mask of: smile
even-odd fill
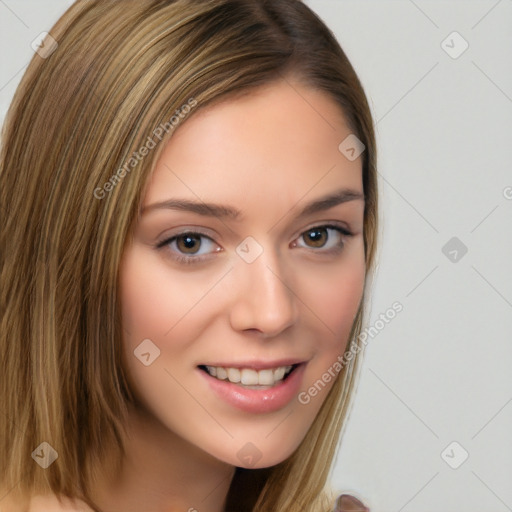
[[[283,365],[284,361],[279,366],[263,365],[268,367],[258,369],[254,368],[234,367],[201,365],[196,368],[201,378],[210,390],[223,401],[240,410],[254,414],[269,413],[277,411],[289,405],[299,392],[307,364],[305,361],[300,363]],[[290,364],[293,361],[285,361]]]
[[[201,368],[208,372],[211,376],[222,381],[226,381],[246,387],[250,389],[262,389],[274,386],[280,383],[289,375],[296,365],[289,365],[287,366],[280,366],[275,368],[271,368],[259,370],[248,368],[238,368],[228,367],[230,368],[211,366],[202,366]]]

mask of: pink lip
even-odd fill
[[[271,388],[258,390],[256,389],[247,389],[228,381],[222,381],[213,377],[203,370],[197,368],[197,370],[206,380],[211,389],[222,399],[233,406],[243,411],[257,414],[274,412],[286,406],[298,393],[302,380],[306,364],[299,364],[286,379],[279,384]]]

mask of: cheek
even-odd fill
[[[134,247],[126,250],[120,265],[119,286],[123,332],[123,356],[125,365],[137,386],[149,389],[161,389],[163,382],[156,383],[157,374],[168,385],[169,377],[161,372],[171,367],[173,373],[185,373],[191,369],[184,365],[176,365],[176,361],[188,361],[195,342],[220,308],[218,301],[212,301],[208,295],[208,291],[215,283],[215,277],[199,272],[178,272],[165,262],[161,256],[154,256],[146,248]],[[144,367],[144,359],[138,356],[149,353],[149,357],[145,356],[149,365]]]
[[[341,332],[345,332],[351,328],[362,297],[364,282],[364,268],[360,269],[353,269],[349,272],[341,272],[338,280],[334,274],[330,286],[326,286],[320,299],[323,313],[326,319],[326,323],[337,336]]]
[[[184,365],[172,365],[173,361],[186,361],[187,350],[201,330],[201,322],[197,320],[196,310],[208,284],[191,284],[191,277],[174,271],[166,263],[153,257],[146,248],[133,247],[125,251],[120,267],[119,278],[119,287],[123,332],[123,364],[126,369],[132,390],[141,402],[152,409],[157,417],[164,399],[163,390],[173,396],[172,402],[185,409],[191,405],[187,396],[180,402],[181,393],[178,383],[165,371],[170,369],[172,375],[181,381],[184,377],[179,372],[187,373],[188,368]],[[200,311],[205,314],[204,308]]]
[[[148,263],[138,249],[130,249],[125,252],[121,264],[119,277],[123,324],[125,332],[135,337],[139,335],[150,338],[154,336],[160,335],[171,327],[172,318],[167,317],[169,311],[173,311],[178,302],[169,291],[170,289],[166,284],[165,278],[154,265]]]
[[[337,373],[335,363],[343,356],[349,341],[349,337],[362,297],[364,289],[365,274],[364,250],[362,246],[355,248],[340,265],[332,265],[329,269],[324,267],[316,276],[316,280],[310,277],[304,282],[305,290],[304,297],[308,297],[308,302],[304,301],[309,309],[315,313],[311,323],[315,345],[314,356],[311,361],[304,381],[303,392],[307,393],[311,401],[305,408],[313,418],[327,395],[329,390],[334,384]],[[312,386],[316,388],[309,393]],[[318,384],[319,378],[323,382]]]
[[[363,295],[365,275],[364,251],[355,249],[346,259],[343,264],[327,266],[314,278],[308,276],[304,283],[305,296],[308,300],[304,303],[316,314],[318,327],[324,330],[325,336],[320,338],[326,341],[322,344],[326,348],[340,349],[341,345],[345,343],[351,329]]]
[[[120,290],[124,331],[136,342],[136,337],[162,339],[166,339],[188,322],[190,312],[200,303],[211,285],[210,280],[203,276],[174,271],[161,257],[146,254],[146,250],[134,248],[125,253],[120,270]]]
[[[188,322],[193,304],[197,294],[190,291],[196,289],[181,282],[184,278],[169,271],[165,264],[153,261],[145,249],[133,248],[125,252],[120,268],[119,285],[123,331],[123,364],[127,371],[132,390],[142,402],[154,400],[157,404],[161,399],[160,390],[166,387],[172,386],[173,382],[165,371],[170,361],[182,359],[191,341],[197,334],[195,330],[198,324],[192,325]]]

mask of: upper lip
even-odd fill
[[[224,367],[225,368],[244,368],[258,370],[288,366],[291,366],[302,363],[306,361],[305,359],[291,358],[286,358],[273,361],[254,360],[248,361],[225,362],[206,363],[198,366]]]

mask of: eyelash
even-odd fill
[[[212,238],[205,233],[198,231],[187,230],[161,241],[156,244],[156,249],[163,249],[179,238],[186,235],[198,235],[214,242]],[[354,235],[347,229],[337,225],[331,224],[327,224],[323,225],[313,226],[300,234],[299,238],[312,231],[322,229],[332,229],[338,232],[343,237],[350,237]],[[195,264],[200,263],[208,259],[210,255],[196,256],[192,255],[188,256],[183,256],[175,252],[171,257],[181,264]],[[345,246],[345,243],[342,238],[341,246],[322,251],[320,247],[317,251],[313,247],[313,252],[321,252],[325,254],[336,254],[341,252]]]

